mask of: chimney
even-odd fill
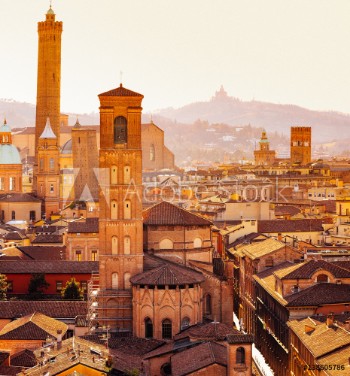
[[[345,324],[344,326],[345,330],[350,331],[350,320],[346,320],[345,323]]]
[[[282,238],[282,234],[280,233],[278,233],[278,239],[277,237],[278,241],[282,241],[283,239]]]
[[[326,324],[328,328],[329,327],[333,326],[334,322],[334,315],[335,314],[331,313],[327,316]]]
[[[62,330],[58,329],[57,332],[57,350],[61,349],[62,345]]]

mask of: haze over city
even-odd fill
[[[229,95],[246,100],[254,99],[267,102],[296,104],[310,109],[349,112],[348,91],[350,84],[350,52],[345,46],[350,37],[348,18],[350,3],[346,0],[334,2],[318,0],[283,2],[277,0],[255,1],[173,1],[156,0],[152,1],[86,0],[62,0],[51,2],[58,20],[64,20],[62,39],[62,87],[61,110],[69,112],[98,112],[97,94],[109,88],[113,81],[117,87],[121,79],[126,87],[137,87],[145,96],[143,104],[145,113],[168,107],[177,107],[196,101],[208,100],[223,83]],[[36,100],[37,56],[37,40],[36,23],[43,19],[49,5],[48,0],[2,0],[0,6],[1,13],[0,36],[2,55],[0,62],[1,79],[0,98],[9,98],[34,104]]]

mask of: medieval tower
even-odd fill
[[[291,127],[291,163],[300,163],[301,165],[305,165],[311,162],[311,127]]]
[[[121,331],[132,331],[132,292],[130,282],[131,277],[143,271],[143,249],[142,194],[142,162],[141,139],[141,103],[144,96],[121,86],[99,95],[100,105],[100,129],[99,176],[100,189],[99,202],[100,207],[99,232],[100,251],[99,258],[100,291],[99,296],[99,323]]]
[[[35,130],[35,165],[38,166],[38,154],[39,138],[43,132],[45,127],[47,118],[50,117],[51,128],[57,139],[57,144],[60,145],[59,141],[60,135],[60,92],[61,70],[61,44],[62,22],[55,21],[55,14],[51,7],[46,14],[46,20],[38,23],[38,62],[37,85],[36,119]],[[37,183],[36,174],[35,172],[34,183],[34,190],[38,190]]]
[[[274,150],[270,150],[270,146],[265,129],[262,133],[262,134],[261,138],[259,142],[259,150],[255,150],[254,152],[255,164],[264,166],[271,165],[275,162],[275,156],[276,154]]]

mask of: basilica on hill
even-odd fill
[[[67,130],[67,122],[60,112],[62,22],[57,20],[51,5],[44,21],[38,23],[39,40],[37,94],[33,178],[31,182],[23,181],[21,160],[18,150],[13,144],[11,130],[5,120],[0,129],[0,187],[6,199],[11,200],[12,213],[2,208],[3,203],[0,196],[0,206],[3,221],[18,219],[36,221],[43,216],[48,221],[61,215],[67,204],[83,200],[89,208],[86,221],[68,224],[68,241],[76,242],[67,259],[82,261],[87,260],[98,261],[98,266],[92,273],[87,292],[88,313],[85,319],[88,327],[84,340],[107,334],[107,338],[121,338],[125,341],[158,341],[158,352],[150,354],[142,365],[144,374],[171,374],[169,370],[185,366],[170,359],[177,351],[171,349],[181,345],[183,356],[189,359],[183,372],[203,372],[214,375],[252,375],[251,355],[253,338],[233,328],[233,292],[229,278],[225,275],[221,258],[215,251],[211,231],[212,221],[165,201],[144,209],[142,205],[143,190],[142,181],[143,169],[175,168],[173,155],[164,145],[164,134],[155,124],[141,125],[143,95],[126,88],[122,84],[98,95],[100,103],[100,124],[98,133],[96,127],[83,126],[78,121],[69,129],[70,135],[62,140],[61,129]],[[194,366],[191,361],[195,346],[202,346],[207,355]],[[81,252],[82,238],[88,233],[92,234],[94,248],[85,247],[86,255]],[[28,129],[16,134],[17,140],[23,139]],[[71,179],[71,190],[63,186],[67,179]],[[91,259],[89,252],[95,252]],[[73,226],[80,228],[74,232]]]

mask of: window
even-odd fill
[[[12,211],[11,214],[11,219],[14,220],[16,219],[16,216],[15,211]]]
[[[54,193],[54,185],[52,184],[50,184],[50,193]]]
[[[245,364],[245,349],[243,347],[239,347],[236,351],[236,364]]]
[[[162,321],[162,338],[165,339],[171,339],[172,337],[172,324],[171,320],[167,319],[166,319]]]
[[[118,289],[118,273],[113,273],[112,276],[112,288],[114,289]]]
[[[87,291],[87,281],[80,281],[80,286],[83,292],[86,293]]]
[[[324,274],[319,274],[316,279],[316,282],[319,283],[328,283],[329,281],[328,276]]]
[[[124,254],[130,254],[130,238],[129,236],[125,236],[124,239]]]
[[[117,201],[113,200],[111,202],[111,219],[117,219],[118,217],[118,206]]]
[[[117,144],[122,144],[127,142],[127,122],[126,118],[122,116],[119,116],[114,119],[114,143]]]
[[[15,177],[10,177],[9,184],[9,190],[11,191],[15,190]]]
[[[130,185],[130,168],[129,166],[125,166],[124,169],[124,184],[128,185],[129,183]]]
[[[0,179],[0,190],[4,190],[5,188],[5,179],[6,178],[2,177]]]
[[[36,214],[35,210],[31,210],[30,213],[29,217],[30,221],[35,221],[36,219]]]
[[[12,280],[8,280],[6,281],[7,285],[7,292],[13,292],[13,282]]]
[[[97,254],[98,254],[97,250],[92,250],[91,253],[91,260],[93,261],[97,261]]]
[[[212,311],[212,307],[211,296],[210,294],[207,294],[205,298],[205,315],[211,315]]]
[[[50,170],[54,170],[54,166],[55,168],[54,163],[54,159],[52,158],[50,158],[49,163],[49,168]]]
[[[81,261],[82,259],[81,250],[76,250],[75,253],[76,257],[76,261]]]
[[[173,241],[170,239],[166,239],[168,238],[161,240],[159,244],[159,249],[173,249]]]
[[[150,161],[155,161],[155,149],[154,144],[151,144],[150,147]]]
[[[56,292],[61,292],[63,287],[63,281],[56,281]]]
[[[265,262],[265,266],[268,267],[273,267],[274,265],[274,261],[272,256],[270,256],[266,258]]]
[[[111,169],[111,184],[117,184],[117,166],[112,166]]]
[[[145,338],[153,338],[153,323],[151,319],[147,317],[144,321],[145,325]]]
[[[190,319],[188,317],[184,317],[182,320],[181,325],[181,330],[183,330],[187,328],[190,324]]]
[[[124,276],[124,289],[126,289],[126,290],[131,288],[130,277],[131,277],[130,273],[125,273]]]
[[[115,236],[113,236],[112,239],[112,254],[118,254],[118,238]]]
[[[40,184],[40,192],[42,195],[43,191],[43,184]]]
[[[125,200],[124,203],[124,219],[131,219],[131,201],[129,200]]]
[[[39,165],[40,170],[42,171],[44,168],[44,159],[42,158],[40,158]]]
[[[193,247],[196,248],[201,248],[202,246],[202,240],[199,238],[195,238],[193,242]]]

